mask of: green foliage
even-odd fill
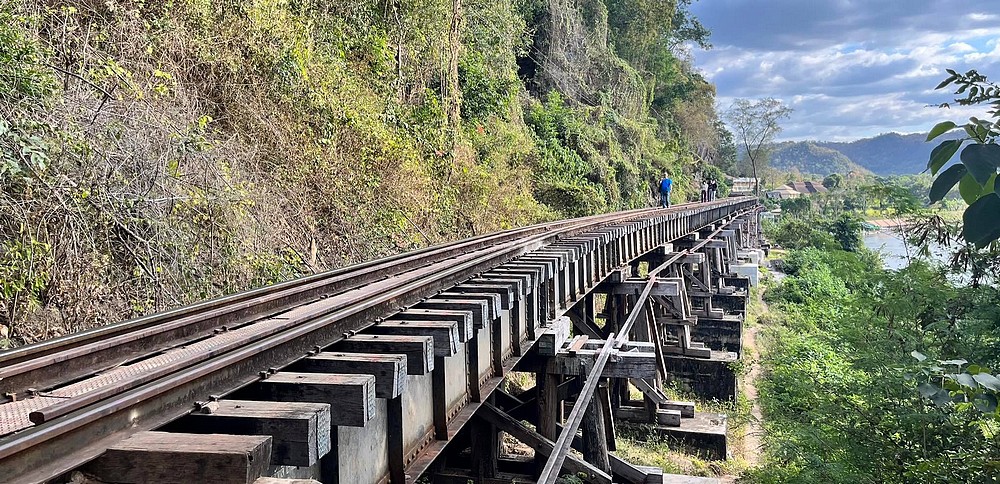
[[[812,209],[812,204],[809,197],[801,196],[796,198],[786,199],[782,199],[779,203],[783,214],[787,214],[791,216],[800,216],[808,214]]]
[[[963,215],[964,228],[962,234],[966,241],[978,247],[982,247],[996,242],[1000,237],[1000,188],[995,182],[1000,164],[1000,147],[997,143],[1000,132],[1000,86],[990,82],[986,77],[973,70],[963,74],[948,69],[950,76],[936,87],[941,89],[953,84],[957,87],[955,94],[963,97],[955,100],[960,105],[990,104],[992,108],[989,112],[993,120],[983,120],[973,117],[962,127],[967,135],[956,140],[944,140],[933,150],[927,165],[932,175],[938,175],[932,187],[930,197],[932,202],[940,201],[957,183],[962,197],[969,205]],[[960,126],[950,120],[935,125],[927,136],[928,142]],[[942,172],[937,173],[960,151],[960,163]]]
[[[821,248],[829,248],[836,247],[837,243],[821,224],[811,218],[791,217],[783,217],[779,223],[769,228],[766,233],[768,237],[781,247],[791,249],[799,249],[812,247]]]
[[[28,33],[30,26],[38,19],[16,12],[5,5],[0,7],[0,102],[14,104],[24,102],[37,103],[54,93],[55,84],[51,70],[45,67],[46,55],[36,41]]]
[[[862,244],[861,234],[862,230],[861,220],[852,214],[844,214],[834,220],[830,221],[827,225],[828,230],[836,241],[840,244],[842,249],[849,252],[856,252],[861,248]]]
[[[843,176],[838,173],[832,173],[824,178],[822,182],[823,186],[830,190],[832,190],[840,187],[843,182]]]
[[[854,172],[859,173],[867,173],[866,169],[855,163],[839,151],[819,145],[815,142],[806,141],[802,142],[787,142],[777,143],[771,147],[770,160],[770,166],[783,171],[796,170],[802,173],[814,175],[821,177],[834,174]]]
[[[78,329],[429,244],[549,219],[653,205],[651,183],[666,169],[675,174],[677,200],[690,194],[697,165],[716,151],[714,89],[674,47],[679,39],[706,42],[707,31],[688,13],[689,2],[570,2],[462,0],[459,12],[451,0],[244,2],[197,0],[52,5],[34,0],[0,2],[0,224],[0,240],[52,247],[34,271],[6,281],[24,289],[0,301],[14,318],[15,345],[46,338],[44,327]],[[557,67],[572,75],[570,83],[543,83],[541,77]],[[28,293],[44,307],[24,312]],[[22,227],[44,227],[29,238],[17,231]],[[580,64],[555,66],[556,61],[572,58]],[[39,331],[21,331],[30,319]],[[43,289],[22,282],[45,280]]]
[[[1000,468],[1000,448],[996,447],[997,425],[980,410],[993,410],[992,398],[980,396],[997,382],[986,376],[974,377],[998,362],[996,321],[980,311],[991,306],[1000,296],[998,289],[977,289],[973,300],[949,283],[942,273],[919,263],[897,272],[875,269],[881,265],[865,251],[854,253],[837,250],[792,250],[784,264],[788,274],[778,287],[768,290],[773,316],[763,335],[768,344],[763,362],[766,376],[759,386],[765,426],[766,458],[763,465],[744,476],[746,481],[764,483],[949,482],[992,482]],[[964,362],[913,363],[913,347],[925,348],[929,354],[983,354],[982,366],[961,366]],[[940,407],[920,395],[937,396]],[[931,380],[937,389],[925,385]]]

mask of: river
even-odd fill
[[[867,232],[863,234],[863,242],[866,247],[882,254],[885,269],[898,270],[907,266],[912,258],[916,257],[916,249],[911,245],[907,245],[900,234],[886,229],[879,231]],[[935,245],[931,249],[931,258],[940,263],[947,263],[949,257],[946,251]],[[955,283],[967,283],[969,278],[964,275],[949,274],[948,279]]]

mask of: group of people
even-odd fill
[[[718,187],[718,183],[714,180],[703,180],[701,186],[701,202],[713,201],[716,199]]]
[[[670,196],[672,189],[673,181],[670,177],[669,172],[664,172],[664,176],[659,182],[657,186],[661,208],[666,208],[671,205]],[[713,201],[717,198],[718,184],[716,180],[704,177],[701,186],[701,202]]]

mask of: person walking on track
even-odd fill
[[[659,181],[660,204],[661,208],[665,208],[670,206],[670,195],[672,188],[673,181],[669,176],[669,172],[664,172],[664,177]]]

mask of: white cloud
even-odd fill
[[[713,31],[714,50],[695,53],[696,65],[717,85],[720,105],[725,108],[737,97],[772,97],[784,99],[796,110],[782,132],[782,139],[853,139],[889,132],[923,132],[940,120],[959,114],[964,120],[976,109],[964,108],[945,111],[933,107],[952,98],[948,91],[932,89],[946,76],[945,68],[961,70],[975,69],[1000,81],[1000,29],[995,22],[1000,16],[986,13],[964,14],[934,2],[891,0],[864,3],[860,10],[857,2],[802,2],[798,0],[772,0],[766,3],[749,0],[704,0],[693,5],[692,12]]]

